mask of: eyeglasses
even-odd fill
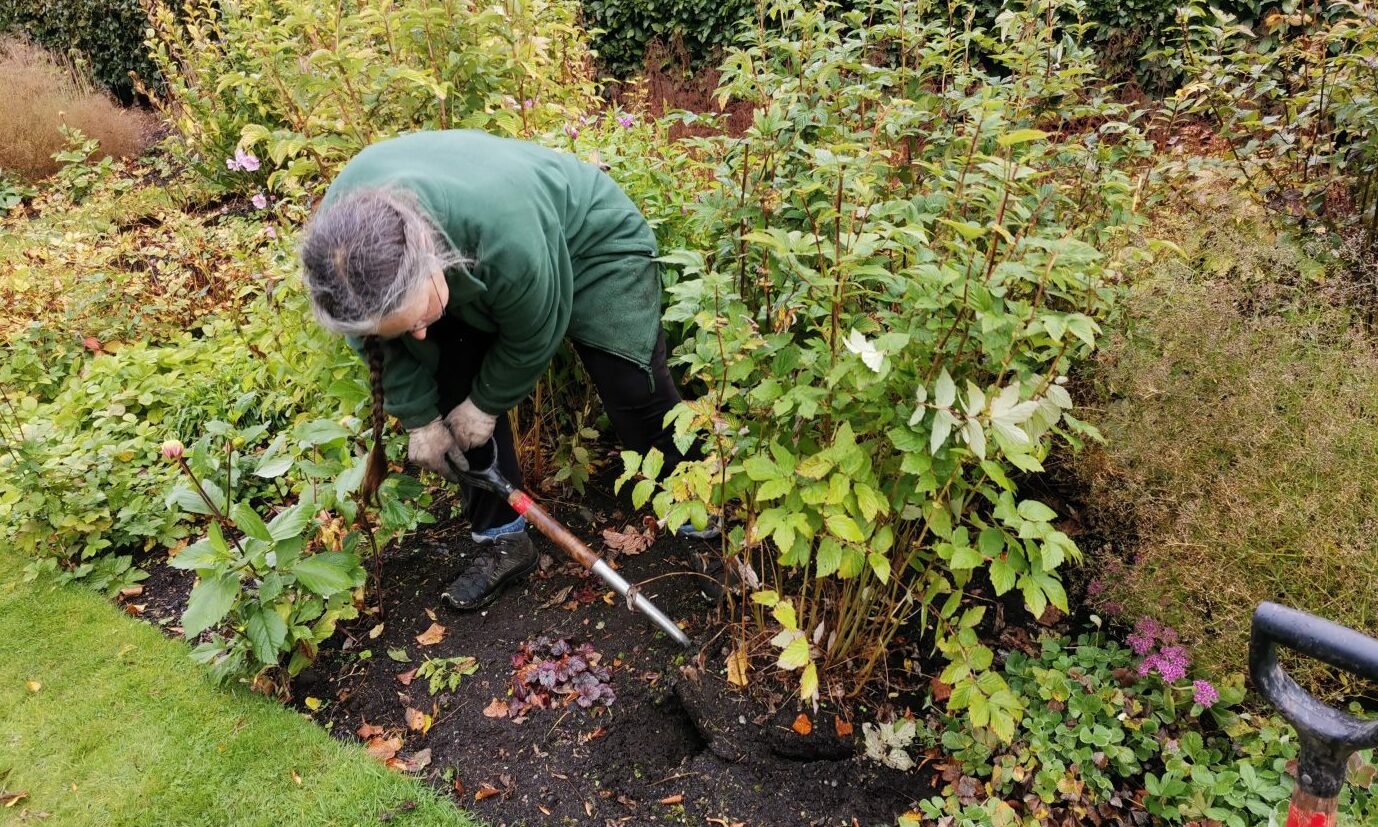
[[[445,301],[441,298],[436,282],[436,276],[432,275],[428,280],[428,282],[432,288],[439,309],[432,317],[419,320],[405,332],[412,333],[434,324],[442,318],[445,312]]]

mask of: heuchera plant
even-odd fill
[[[588,642],[573,646],[567,640],[542,637],[524,644],[512,659],[513,670],[512,688],[513,700],[508,709],[509,718],[523,717],[532,708],[546,709],[576,704],[582,708],[590,708],[598,704],[609,706],[617,699],[610,681],[610,669],[600,665],[602,657]]]

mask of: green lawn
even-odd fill
[[[380,823],[380,815],[392,825],[473,825],[478,823],[419,783],[388,770],[360,749],[336,741],[301,716],[253,694],[217,688],[189,658],[186,645],[164,638],[155,628],[126,617],[101,597],[81,590],[24,583],[14,559],[0,552],[0,793],[27,792],[27,797],[0,811],[0,824],[99,825],[355,825]]]

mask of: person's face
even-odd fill
[[[441,271],[436,270],[423,284],[419,285],[397,310],[382,320],[377,327],[375,333],[382,338],[389,339],[408,334],[422,341],[426,336],[427,328],[438,321],[443,316],[449,296],[448,286]]]

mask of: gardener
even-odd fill
[[[467,470],[464,452],[496,438],[499,470],[519,488],[522,482],[507,413],[532,391],[565,336],[571,339],[623,444],[639,453],[659,447],[669,468],[683,459],[662,420],[681,397],[667,369],[654,233],[633,203],[604,172],[565,153],[473,130],[413,133],[369,146],[350,161],[333,181],[306,233],[300,254],[314,313],[323,327],[347,337],[368,363],[373,395],[373,445],[362,491],[371,498],[387,472],[382,443],[385,409],[408,431],[410,461],[456,482],[446,459]],[[455,610],[472,610],[490,604],[504,585],[529,573],[538,563],[524,520],[499,495],[463,484],[464,509],[480,551],[441,596]]]

